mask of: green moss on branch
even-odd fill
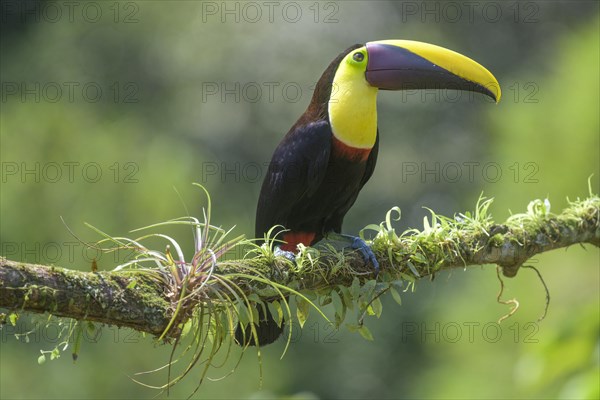
[[[393,211],[388,214],[385,222],[368,228],[377,231],[371,246],[380,263],[381,271],[376,280],[388,282],[399,280],[412,281],[446,269],[486,264],[501,265],[505,276],[515,276],[521,266],[530,258],[540,253],[577,244],[590,244],[600,247],[600,199],[595,195],[587,199],[571,203],[570,207],[557,215],[550,213],[548,202],[534,201],[529,206],[527,212],[513,216],[502,224],[495,224],[487,212],[492,201],[480,201],[475,211],[448,218],[431,213],[422,230],[410,230],[398,235],[391,225]],[[159,336],[167,328],[177,306],[177,298],[169,295],[173,293],[173,280],[162,270],[135,270],[112,272],[82,272],[47,266],[20,263],[0,258],[0,307],[31,312],[48,312],[54,315],[127,327]],[[194,301],[218,303],[229,282],[242,290],[244,295],[269,300],[282,296],[276,287],[293,289],[329,292],[340,285],[348,287],[358,278],[359,282],[367,282],[375,277],[371,266],[367,265],[359,254],[333,250],[326,241],[315,248],[306,248],[300,251],[295,264],[266,250],[251,258],[220,262],[206,274],[206,287]],[[176,326],[192,313],[178,315]],[[204,282],[203,275],[198,275],[199,282]]]
[[[161,333],[168,322],[170,304],[166,298],[163,285],[149,273],[123,272],[84,272],[49,266],[21,263],[0,258],[0,307],[16,311],[47,312],[57,316],[73,318],[79,320],[86,320],[126,327],[157,335]]]

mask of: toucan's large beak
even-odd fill
[[[368,62],[366,70],[366,80],[372,86],[385,90],[428,89],[453,89],[464,90],[482,93],[493,98],[496,102],[500,102],[501,92],[499,84],[495,77],[483,66],[467,57],[453,51],[437,46],[420,42],[404,40],[385,40],[366,43]]]

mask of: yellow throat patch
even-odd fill
[[[353,148],[366,149],[371,149],[375,145],[377,130],[377,118],[376,103],[378,89],[369,85],[364,77],[368,59],[366,47],[362,47],[351,52],[342,60],[334,76],[328,108],[330,123],[335,137],[344,144]],[[359,62],[360,56],[355,55],[360,52],[363,56]]]

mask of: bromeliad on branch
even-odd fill
[[[261,190],[257,208],[255,234],[260,239],[276,225],[285,227],[279,238],[285,243],[280,247],[284,251],[295,251],[298,244],[310,246],[327,237],[348,240],[351,247],[358,249],[377,272],[378,264],[369,247],[359,238],[340,235],[344,217],[357,198],[359,192],[373,174],[378,154],[378,135],[376,102],[378,90],[433,89],[454,89],[483,93],[498,102],[501,96],[499,84],[493,75],[484,67],[467,57],[442,47],[420,42],[404,40],[382,40],[352,46],[337,56],[327,68],[319,80],[308,108],[292,127],[275,150]],[[258,307],[259,324],[256,330],[258,342],[262,345],[273,343],[281,334],[284,327],[277,325],[268,311]],[[239,343],[256,344],[248,326],[245,331],[239,327],[236,336]]]

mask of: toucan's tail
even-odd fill
[[[268,308],[265,307],[266,313],[263,310],[263,306],[257,306],[259,324],[255,327],[259,345],[262,346],[270,344],[277,340],[281,335],[285,325],[282,322],[281,327],[277,325],[277,323],[273,318]],[[250,326],[249,324],[244,329],[238,324],[235,334],[236,343],[241,346],[248,345],[253,346],[257,345]]]

